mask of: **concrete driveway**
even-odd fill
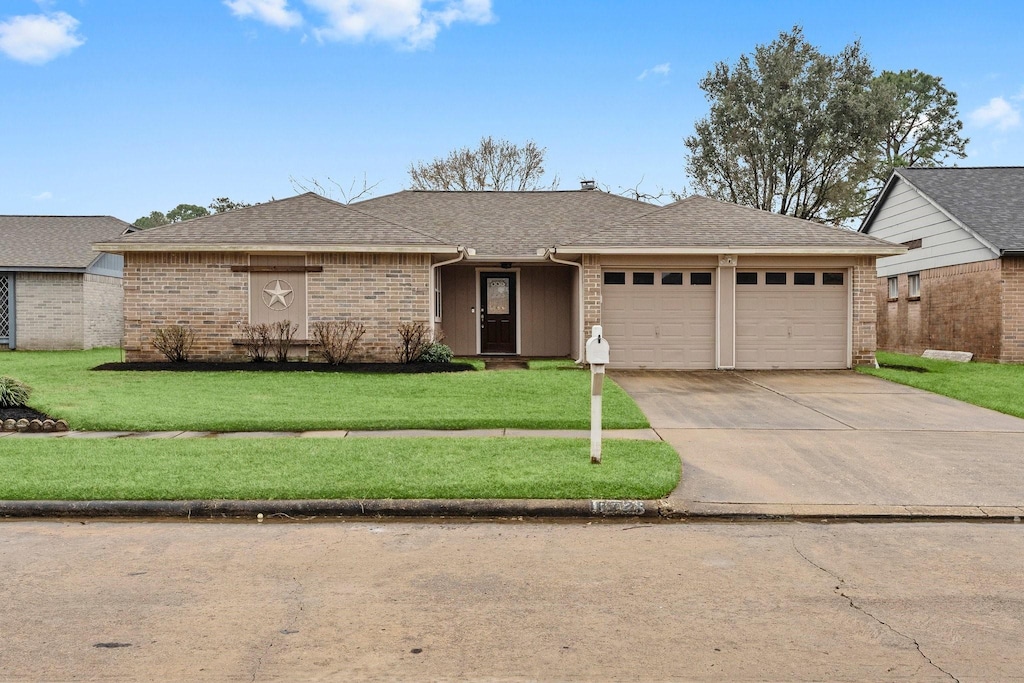
[[[786,371],[668,372],[620,371],[610,374],[637,402],[661,437],[676,448],[683,461],[683,481],[671,498],[675,504],[701,503],[814,505],[931,506],[1024,506],[1024,420],[850,371]]]

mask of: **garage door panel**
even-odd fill
[[[736,285],[736,367],[743,369],[823,369],[848,367],[848,285],[823,285],[821,273],[816,271],[814,285],[794,285],[793,271],[787,271],[786,285],[765,285],[764,271],[757,271],[757,285]]]
[[[683,284],[662,285],[661,269],[654,270],[654,285],[633,285],[632,269],[624,268],[626,285],[603,285],[602,324],[612,349],[612,368],[710,369],[715,367],[715,291],[713,285],[690,285],[689,271],[683,272]],[[653,270],[648,267],[639,271],[649,274]],[[675,274],[682,269],[671,269]]]

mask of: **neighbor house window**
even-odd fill
[[[624,285],[626,281],[625,272],[604,272],[604,285]]]
[[[661,272],[661,285],[683,285],[683,274],[680,272]]]
[[[690,275],[690,285],[712,285],[712,274],[709,272],[692,272]]]
[[[910,298],[920,298],[920,273],[915,273],[908,275],[908,294]]]
[[[765,275],[765,285],[787,285],[787,274],[784,272],[767,272]]]
[[[654,272],[634,272],[633,274],[632,281],[634,285],[654,285]]]
[[[755,272],[736,272],[736,283],[739,285],[758,285],[758,274]]]
[[[898,277],[889,277],[887,281],[888,285],[888,299],[898,299]]]

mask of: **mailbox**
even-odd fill
[[[603,366],[609,364],[610,350],[610,346],[607,341],[603,336],[603,328],[599,324],[593,327],[592,337],[586,342],[586,359],[589,364],[594,365]],[[603,371],[603,367],[601,369],[597,371]]]

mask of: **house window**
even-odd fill
[[[626,281],[625,272],[604,272],[604,285],[624,285]]]
[[[915,273],[908,275],[908,294],[911,299],[920,299],[920,273]]]
[[[787,274],[784,272],[767,272],[765,275],[765,285],[787,285]]]
[[[755,272],[736,272],[736,285],[758,285],[758,274]]]
[[[815,285],[816,278],[815,277],[815,273],[811,272],[796,272],[794,275],[794,285]]]
[[[633,275],[632,281],[634,285],[654,285],[654,272],[634,272]]]
[[[692,272],[690,275],[690,285],[712,285],[712,274],[709,272]]]
[[[683,285],[683,274],[680,272],[661,272],[661,285]]]
[[[826,272],[822,274],[822,285],[844,285],[844,274],[841,272]]]
[[[898,298],[898,277],[889,277],[887,281],[888,287],[888,297],[891,301]]]

